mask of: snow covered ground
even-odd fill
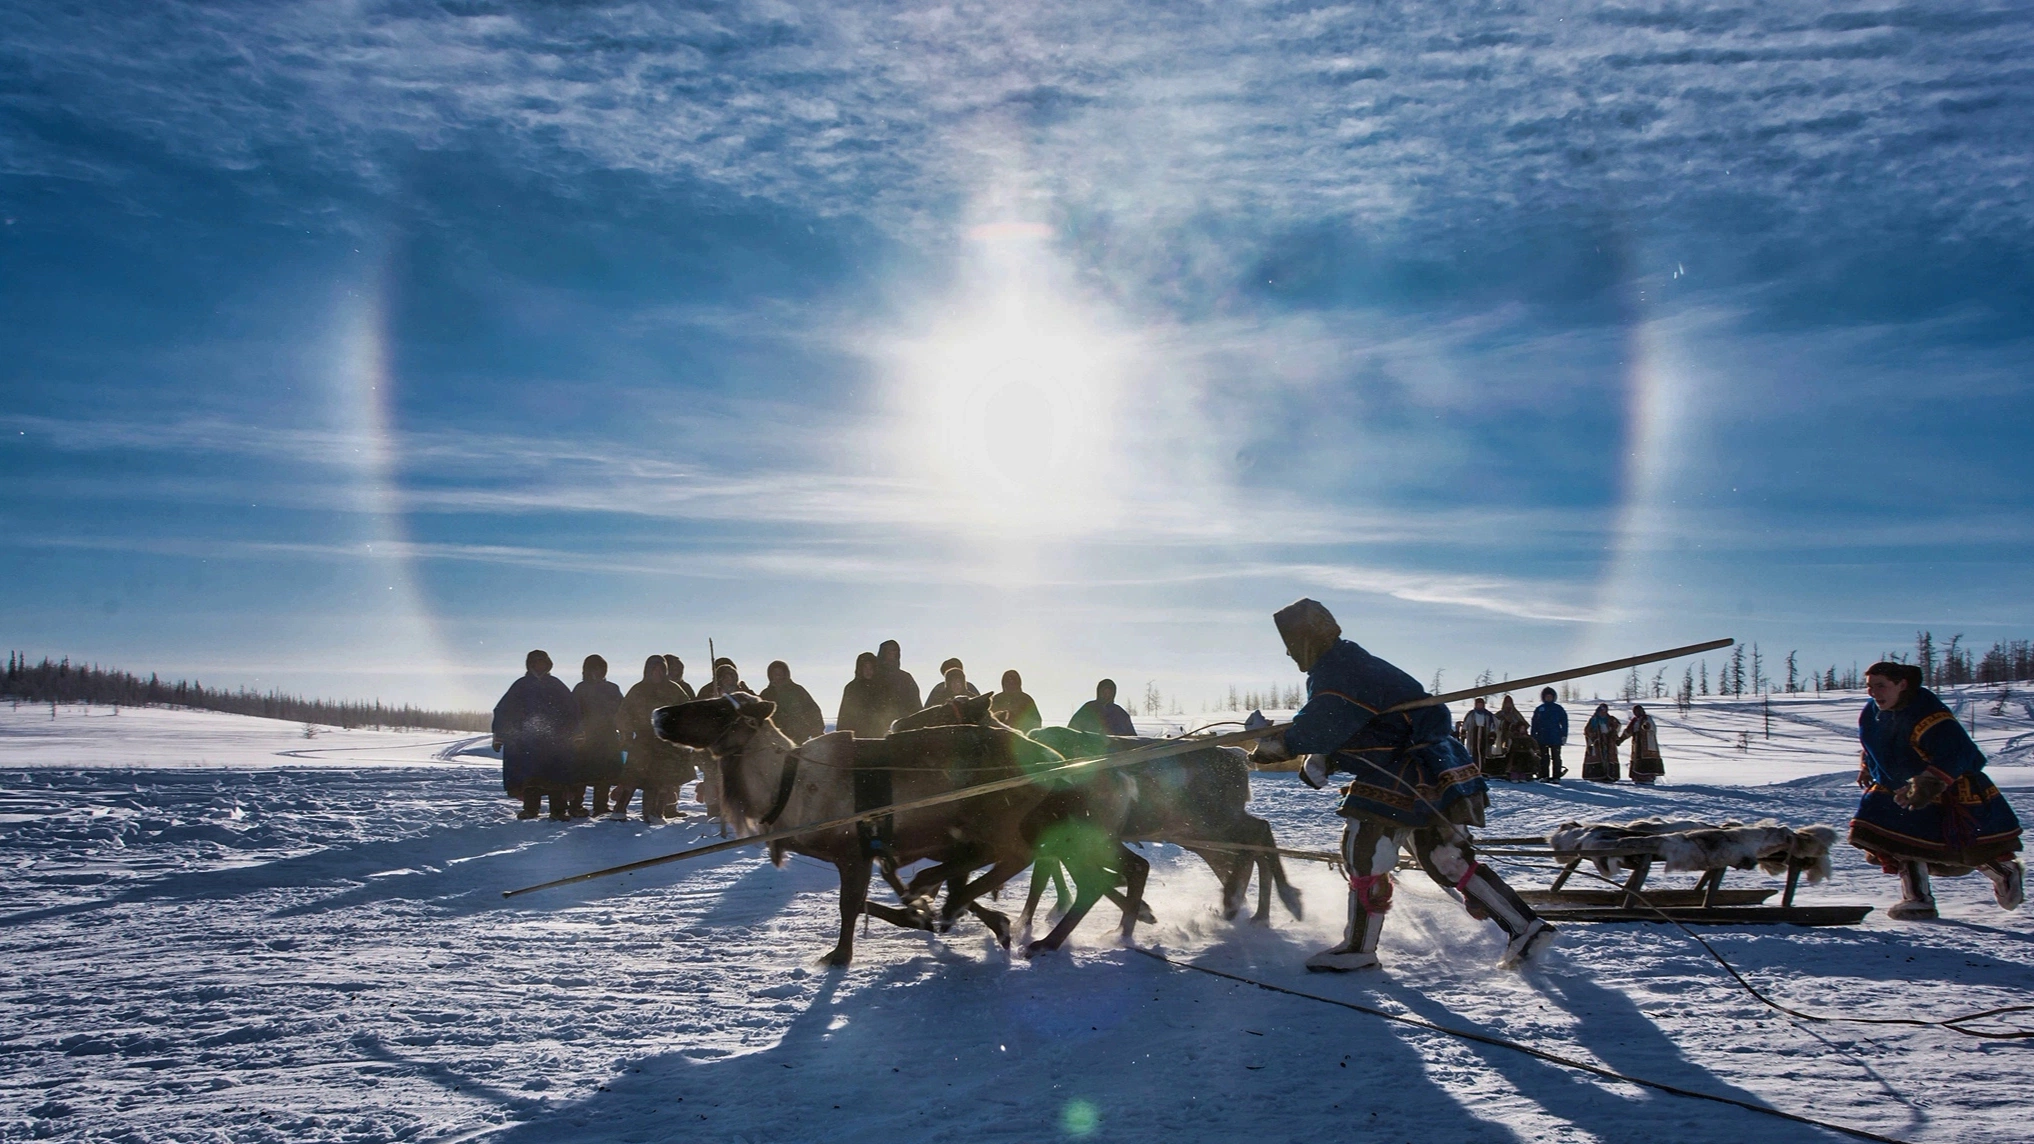
[[[649,1141],[1190,1139],[1475,1141],[1826,1138],[1754,1113],[1603,1081],[1539,1060],[1170,967],[1114,945],[1105,906],[1062,954],[1028,963],[1005,955],[978,926],[942,938],[872,925],[848,971],[817,968],[835,922],[832,869],[798,858],[780,870],[744,852],[503,901],[500,890],[712,839],[703,823],[519,822],[469,735],[356,731],[304,738],[300,726],[192,712],[20,708],[0,713],[0,1139]],[[1197,859],[1155,846],[1151,902],[1160,920],[1139,935],[1179,960],[1520,1040],[1628,1073],[1922,1141],[2023,1141],[2032,1042],[1977,1041],[1942,1031],[1796,1022],[1752,1001],[1677,929],[1640,925],[1570,926],[1555,953],[1521,974],[1492,971],[1500,942],[1419,875],[1403,879],[1379,974],[1322,979],[1301,971],[1304,956],[1339,937],[1342,887],[1325,866],[1291,864],[1311,911],[1264,928],[1218,919],[1213,879]],[[1687,719],[1661,704],[1669,778],[1657,788],[1497,785],[1490,835],[1536,833],[1564,820],[1658,813],[1843,823],[1853,802],[1855,695],[1774,699],[1770,741],[1759,701],[1701,701]],[[1741,970],[1782,1002],[1820,1014],[1943,1015],[2034,999],[2034,915],[2000,913],[1979,879],[1939,882],[1945,921],[1822,929],[1747,927],[1704,931]],[[2034,719],[2016,698],[1992,715],[1994,689],[1972,689],[1979,737],[2022,815],[2034,810]],[[1289,846],[1327,848],[1338,834],[1328,797],[1271,773],[1256,777],[1256,807]],[[1845,848],[1832,884],[1804,891],[1804,901],[1886,903],[1893,885]],[[1518,868],[1515,882],[1544,884],[1545,871]]]

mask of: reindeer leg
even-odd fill
[[[894,858],[886,853],[879,861],[878,868],[887,884],[897,893],[900,899],[908,902],[909,898],[906,888],[898,875],[898,868]]]
[[[840,902],[841,918],[839,938],[836,947],[822,959],[827,965],[846,966],[851,962],[853,951],[853,931],[867,903],[868,886],[871,874],[871,864],[865,856],[836,862],[840,878]]]
[[[976,901],[968,901],[966,909],[988,926],[1000,944],[1005,950],[1009,949],[1011,942],[1011,930],[1008,917],[999,911],[982,906]]]
[[[1188,848],[1207,864],[1221,885],[1221,910],[1224,920],[1233,920],[1242,911],[1244,895],[1248,884],[1248,868],[1244,861],[1228,853]]]
[[[1128,896],[1112,887],[1104,892],[1104,897],[1120,909],[1127,912],[1134,911],[1138,921],[1155,924],[1156,918],[1147,904],[1139,897]]]
[[[1296,919],[1304,919],[1302,893],[1289,882],[1280,856],[1276,851],[1276,839],[1268,822],[1250,815],[1245,815],[1250,843],[1270,848],[1260,861],[1260,869],[1268,872],[1280,900]],[[1268,923],[1269,917],[1260,903],[1260,912]]]
[[[1120,930],[1121,939],[1126,945],[1132,942],[1136,925],[1140,920],[1156,922],[1143,900],[1149,869],[1149,861],[1119,843],[1118,848],[1118,868],[1126,884],[1130,904],[1125,905]]]
[[[1115,876],[1096,868],[1086,867],[1073,869],[1076,892],[1070,909],[1045,938],[1030,943],[1026,950],[1026,957],[1057,950],[1102,896],[1104,887],[1112,884]]]
[[[1021,925],[1027,929],[1032,925],[1036,910],[1043,893],[1045,886],[1051,875],[1048,869],[1049,862],[1042,862],[1034,867],[1025,905],[1021,917]]]

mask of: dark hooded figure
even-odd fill
[[[579,711],[570,689],[551,675],[552,661],[546,652],[534,649],[526,657],[526,674],[511,685],[494,708],[492,728],[494,743],[502,754],[504,790],[524,803],[518,818],[537,818],[543,796],[550,795],[552,819],[569,818],[569,787],[574,777],[574,737],[578,729]]]
[[[667,679],[683,694],[687,702],[696,697],[694,688],[684,680],[685,665],[678,655],[668,653],[659,657],[664,661]]]
[[[896,640],[887,640],[880,644],[877,651],[878,671],[877,678],[882,683],[884,698],[884,728],[897,719],[922,709],[921,692],[913,677],[901,668],[901,647]]]
[[[991,713],[999,720],[1018,731],[1027,733],[1043,725],[1035,700],[1023,691],[1020,674],[1012,668],[1001,675],[1001,688],[991,699]]]
[[[618,686],[608,679],[608,664],[600,655],[590,655],[583,661],[582,680],[572,691],[580,713],[580,728],[576,744],[576,764],[570,812],[573,817],[586,817],[589,813],[584,801],[584,788],[591,785],[593,792],[593,815],[607,814],[610,788],[621,780],[623,744],[615,720],[624,697]]]
[[[850,732],[857,738],[884,738],[893,717],[888,714],[888,693],[881,678],[878,658],[874,653],[864,652],[858,655],[855,667],[855,677],[844,687],[836,719],[836,729]]]
[[[626,819],[627,805],[635,787],[643,789],[642,816],[645,822],[663,822],[674,809],[678,790],[696,774],[692,750],[665,741],[656,735],[650,721],[655,709],[687,702],[691,697],[668,677],[666,663],[670,657],[652,655],[645,660],[642,680],[631,687],[615,717],[626,754],[622,778],[613,792],[612,816]]]
[[[1353,776],[1337,812],[1346,819],[1341,853],[1350,878],[1349,917],[1344,942],[1307,960],[1309,970],[1344,971],[1375,967],[1382,924],[1392,902],[1392,874],[1401,849],[1409,846],[1421,866],[1438,882],[1461,895],[1471,916],[1496,920],[1510,938],[1501,964],[1515,965],[1550,942],[1555,931],[1490,869],[1476,861],[1467,827],[1482,824],[1488,794],[1479,767],[1452,733],[1446,706],[1434,704],[1380,716],[1386,708],[1428,697],[1418,681],[1344,638],[1332,615],[1320,603],[1304,598],[1273,615],[1289,655],[1307,675],[1308,700],[1288,727],[1261,740],[1252,758],[1266,764],[1309,754],[1301,778],[1318,789],[1337,770]]]
[[[1115,702],[1117,687],[1113,680],[1103,679],[1096,684],[1096,698],[1082,705],[1069,720],[1067,727],[1077,731],[1134,737],[1137,733],[1129,713]]]
[[[752,688],[740,679],[740,674],[736,665],[730,658],[722,657],[715,660],[712,680],[698,691],[696,698],[705,699],[724,697],[738,691],[750,694],[755,694]]]
[[[940,665],[942,679],[927,694],[924,702],[926,707],[936,706],[955,698],[980,696],[979,688],[966,680],[962,662],[957,658],[949,658]],[[959,673],[957,682],[955,673]]]
[[[1984,772],[1986,758],[1938,696],[1923,686],[1919,667],[1882,661],[1866,670],[1869,699],[1859,716],[1861,763],[1858,781],[1864,792],[1849,831],[1849,840],[1887,873],[1899,876],[1904,896],[1886,914],[1895,920],[1926,920],[1938,916],[1930,875],[1961,876],[1980,871],[1992,883],[1997,904],[2005,910],[2016,910],[2025,900],[2021,826],[2006,799]]]
[[[1507,694],[1502,697],[1500,709],[1497,714],[1498,747],[1506,759],[1505,776],[1509,781],[1520,782],[1534,776],[1539,764],[1539,751],[1530,738],[1530,723],[1518,709],[1512,696]]]
[[[769,664],[766,670],[769,683],[760,694],[759,698],[776,703],[776,710],[770,720],[795,743],[802,743],[825,733],[823,714],[807,690],[793,680],[787,664],[780,660]]]

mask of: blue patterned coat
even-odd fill
[[[1983,772],[1985,757],[1950,711],[1932,691],[1919,687],[1896,709],[1884,710],[1868,700],[1859,718],[1859,736],[1863,748],[1859,781],[1866,789],[1851,825],[1850,841],[1889,869],[1900,860],[1918,860],[1944,867],[1974,867],[2020,851],[2020,824],[2005,798]],[[1922,772],[1932,772],[1949,786],[1938,802],[1910,810],[1898,806],[1893,794]]]
[[[1284,745],[1292,755],[1327,754],[1332,769],[1353,776],[1338,812],[1346,817],[1379,819],[1400,826],[1425,827],[1441,821],[1480,825],[1487,796],[1480,768],[1451,733],[1451,718],[1445,705],[1433,705],[1374,719],[1376,711],[1428,695],[1421,685],[1406,673],[1347,640],[1339,640],[1320,657],[1308,675],[1308,700],[1284,734]]]

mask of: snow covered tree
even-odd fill
[[[1699,694],[1705,697],[1710,696],[1709,676],[1705,659],[1700,661]]]
[[[1932,632],[1923,630],[1916,633],[1916,665],[1921,669],[1923,684],[1932,687],[1936,682],[1935,676],[1936,656]]]
[[[1785,687],[1786,692],[1793,693],[1800,690],[1797,672],[1797,651],[1790,650],[1785,659],[1786,674]]]

